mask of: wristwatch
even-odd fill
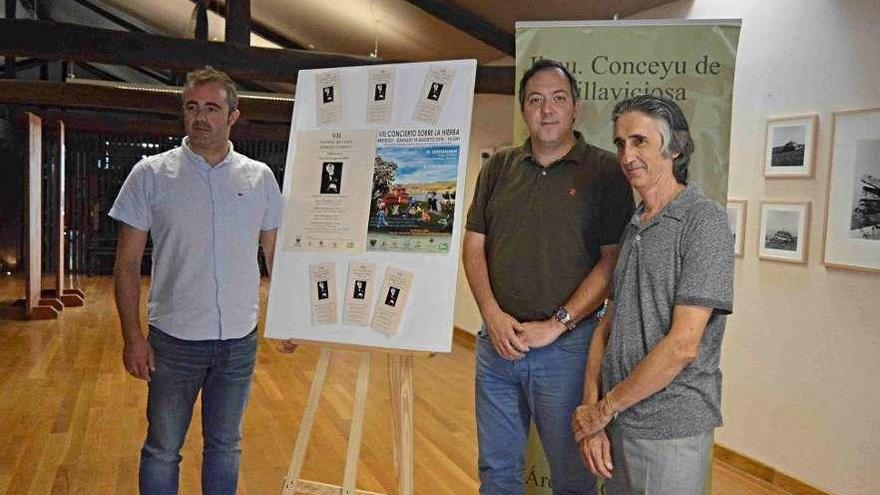
[[[559,306],[561,307],[557,308],[554,314],[554,319],[560,323],[563,324],[566,330],[571,330],[576,327],[576,323],[573,318],[573,317],[569,312],[564,306]]]

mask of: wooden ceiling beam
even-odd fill
[[[185,133],[181,119],[172,119],[145,115],[137,119],[133,119],[127,116],[109,112],[69,110],[55,110],[38,111],[38,115],[43,118],[45,130],[56,127],[56,122],[64,122],[67,129],[71,131],[79,131],[97,133],[120,133],[165,136],[181,136]],[[287,141],[289,134],[289,122],[261,124],[244,121],[239,121],[232,129],[232,139]]]
[[[145,33],[125,32],[71,24],[41,21],[0,19],[0,53],[21,56],[31,56],[43,59],[85,61],[122,65],[139,65],[154,68],[187,71],[199,66],[210,65],[233,76],[249,79],[295,82],[298,70],[375,64],[381,62],[365,57],[287,49],[252,47],[220,42],[175,38]]]
[[[28,56],[50,60],[85,61],[121,65],[136,65],[159,69],[186,71],[205,65],[210,65],[237,78],[273,81],[295,82],[298,70],[394,63],[365,57],[289,49],[279,49],[244,46],[238,44],[174,38],[146,33],[134,33],[62,23],[40,21],[0,19],[0,54],[11,56]],[[481,93],[514,94],[514,68],[480,66],[477,72],[476,92]]]
[[[510,56],[515,56],[515,36],[480,18],[468,11],[454,5],[450,2],[439,0],[407,0],[408,2],[448,24],[470,35]]]
[[[181,113],[180,90],[170,89],[166,90],[133,88],[128,86],[94,85],[90,84],[32,81],[0,80],[0,104],[10,104],[27,106],[131,111],[178,117]],[[240,94],[239,105],[243,119],[250,121],[283,123],[289,124],[292,112],[293,101],[288,100],[260,98]]]

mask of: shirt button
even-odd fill
[[[547,172],[546,171],[542,171],[542,176],[546,176],[547,174]]]
[[[635,238],[636,241],[640,241],[641,240],[641,236],[640,235],[636,235]]]

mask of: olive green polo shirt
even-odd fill
[[[557,307],[564,304],[600,258],[600,246],[617,244],[634,208],[632,191],[613,154],[587,144],[580,133],[576,132],[577,142],[567,155],[546,167],[540,166],[532,155],[529,139],[522,146],[502,151],[492,156],[481,171],[465,228],[486,235],[485,249],[490,280],[495,297],[502,309],[520,321],[542,320],[551,316]]]

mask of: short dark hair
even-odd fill
[[[521,110],[524,108],[525,96],[525,90],[527,82],[537,73],[544,70],[548,70],[557,69],[563,72],[570,84],[570,89],[573,100],[575,103],[579,100],[580,96],[576,78],[574,76],[563,63],[552,59],[542,58],[534,63],[523,75],[519,84],[519,99]]]
[[[235,84],[232,80],[226,73],[217,70],[210,66],[205,67],[189,72],[186,77],[186,82],[183,88],[183,93],[193,87],[211,83],[219,84],[226,91],[226,98],[230,112],[237,110],[238,100],[238,92]]]
[[[689,130],[689,125],[680,107],[672,100],[665,97],[653,95],[640,95],[617,103],[612,114],[612,120],[614,124],[621,115],[631,112],[640,112],[652,118],[661,123],[661,134],[663,141],[661,151],[666,158],[677,155],[673,160],[673,173],[677,182],[687,185],[689,160],[694,151],[695,146]]]

